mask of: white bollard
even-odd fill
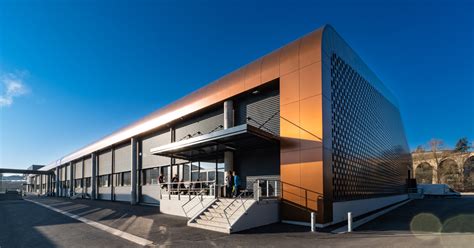
[[[315,232],[316,216],[315,212],[311,212],[311,232]]]
[[[349,211],[347,215],[348,219],[348,223],[347,228],[348,228],[348,232],[352,232],[352,213],[350,212]]]

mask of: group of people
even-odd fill
[[[226,197],[234,197],[238,196],[239,190],[241,186],[240,178],[235,171],[228,171],[226,178]]]
[[[163,175],[160,175],[158,179],[160,185],[162,189],[170,190],[175,191],[179,189],[182,191],[201,188],[202,186],[201,182],[199,182],[199,178],[196,182],[190,184],[187,189],[183,181],[180,182],[177,173],[171,178],[171,188],[169,189],[167,184],[165,182]],[[226,197],[237,197],[242,184],[240,178],[235,171],[228,171],[226,177],[226,185],[225,183],[226,191]]]

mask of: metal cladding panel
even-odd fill
[[[175,129],[176,141],[178,141],[201,135],[210,133],[219,130],[223,129],[224,120],[223,113],[223,107],[218,109],[204,114],[201,114],[194,118],[191,118],[177,125],[176,125]]]
[[[398,109],[395,105],[386,98],[382,93],[334,52],[331,57],[331,98],[332,120],[332,152],[334,201],[356,200],[405,193],[405,180],[407,176],[407,167],[410,163],[410,154],[406,142],[403,127]]]
[[[112,172],[112,152],[110,149],[109,151],[99,154],[98,159],[99,163],[98,164],[98,175],[104,175],[111,174]]]
[[[90,158],[84,160],[84,178],[91,177],[92,175],[92,159]]]
[[[328,26],[323,30],[322,49],[323,106],[324,160],[324,168],[325,174],[324,189],[325,197],[332,206],[332,201],[344,201],[396,194],[401,193],[401,185],[405,180],[411,159],[396,99],[392,94],[362,60],[338,34],[332,27]]]
[[[330,211],[326,211],[323,201],[327,201],[324,192],[323,150],[322,145],[323,140],[322,129],[323,125],[322,112],[322,99],[321,48],[322,30],[317,30],[281,49],[280,64],[280,103],[280,169],[283,195],[282,214],[283,219],[309,222],[309,211],[317,212],[317,221],[324,224]]]
[[[81,161],[74,163],[74,168],[75,172],[74,174],[74,178],[78,179],[83,177],[83,172],[82,174],[83,166],[83,162],[81,159]]]
[[[131,144],[127,144],[116,148],[114,152],[115,152],[114,159],[115,160],[114,167],[114,173],[122,172],[131,170]]]
[[[168,129],[167,131],[162,131],[142,139],[140,142],[141,150],[142,158],[141,156],[142,165],[142,169],[160,166],[168,165],[172,162],[169,157],[160,156],[152,155],[150,152],[151,149],[160,146],[171,143],[171,133]]]

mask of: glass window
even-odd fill
[[[122,175],[123,176],[122,181],[122,186],[130,186],[131,184],[131,172],[123,172]]]
[[[182,172],[183,170],[182,176],[182,180],[186,182],[186,181],[190,181],[190,165],[188,164],[183,164],[182,167]]]
[[[212,181],[216,179],[215,175],[215,171],[209,171],[208,174],[208,181]]]
[[[164,179],[164,182],[169,182],[170,179],[169,174],[169,170],[170,166],[164,166],[166,167],[161,167],[161,171]]]
[[[197,171],[195,172],[191,172],[191,175],[192,181],[198,181],[198,178],[200,181],[199,176],[199,172]]]
[[[142,185],[146,185],[150,184],[150,181],[149,170],[145,169],[146,170],[142,170],[141,175],[142,173]]]
[[[145,185],[158,184],[159,176],[159,168],[152,168],[150,169],[146,169],[142,171],[143,178],[142,185]],[[131,181],[130,184],[128,185],[131,185]],[[131,174],[130,177],[131,179]],[[130,173],[129,171],[128,173]]]
[[[123,174],[119,173],[115,173],[117,174],[113,174],[113,178],[114,186],[122,186],[122,179],[121,175]]]
[[[154,185],[158,184],[159,182],[159,168],[152,168],[154,169],[149,169],[150,173],[149,172],[150,179],[150,183]]]
[[[191,165],[191,181],[197,181],[202,179],[199,179],[199,162],[192,162]]]
[[[78,188],[82,188],[83,186],[82,179],[75,179],[75,187]]]
[[[178,165],[172,165],[171,167],[172,173],[171,171],[171,175],[172,179],[175,175],[179,175],[178,170]]]
[[[200,164],[200,168],[201,172],[203,170],[215,170],[216,166],[216,162],[214,161],[202,161],[198,164]]]
[[[199,175],[199,181],[207,181],[207,172],[200,172]]]
[[[85,178],[85,183],[87,188],[90,188],[91,186],[91,178],[89,177],[87,178]]]
[[[110,185],[109,178],[110,180],[110,175],[102,175],[104,176],[99,176],[99,180],[98,181],[99,187],[109,187]]]

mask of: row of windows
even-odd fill
[[[211,181],[216,180],[216,168],[218,173],[218,177],[217,179],[219,183],[223,183],[224,179],[224,165],[223,161],[216,162],[190,162],[182,164],[145,169],[142,172],[142,178],[141,185],[154,185],[160,183],[160,175],[161,177],[162,183],[171,182],[175,176],[177,176],[177,180],[181,182],[194,181]]]
[[[141,177],[141,185],[157,185],[160,181],[160,176],[162,176],[162,182],[167,182],[171,181],[173,176],[177,175],[179,181],[211,181],[216,180],[216,166],[218,170],[218,181],[223,182],[224,173],[223,172],[223,163],[217,163],[217,167],[215,162],[192,162],[183,164],[168,166],[158,167],[142,170]],[[113,186],[131,186],[131,171],[118,173],[98,176],[98,187],[110,187],[113,179]],[[76,188],[91,187],[91,177],[80,179],[74,179],[74,185]],[[61,185],[65,188],[69,188],[69,180],[61,181]]]
[[[118,173],[114,174],[114,186],[130,186],[131,184],[131,172],[121,172],[123,173]]]

